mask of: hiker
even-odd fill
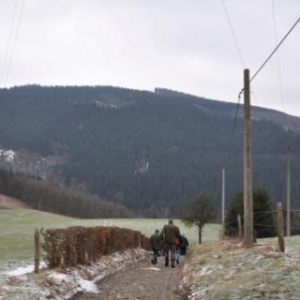
[[[186,255],[187,248],[189,245],[188,239],[186,238],[185,234],[182,234],[181,237],[180,251],[180,255],[184,255],[182,256]]]
[[[176,243],[176,239],[180,240],[180,232],[179,228],[175,225],[174,226],[173,221],[171,218],[168,222],[168,224],[164,225],[162,229],[160,234],[161,238],[163,241],[165,256],[165,266],[169,266],[169,254],[171,257],[171,267],[175,269],[175,257]]]
[[[175,256],[175,260],[178,265],[179,263],[179,261],[181,253],[181,240],[177,239],[176,240],[176,245]]]
[[[162,244],[161,235],[160,237],[159,231],[157,228],[154,233],[154,234],[151,235],[149,240],[150,242],[150,247],[153,251],[153,257],[151,260],[152,264],[157,264],[157,257],[161,256],[160,255],[160,252]]]

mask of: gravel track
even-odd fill
[[[88,299],[111,300],[116,300],[121,299],[126,300],[136,300],[140,299],[147,300],[181,300],[185,298],[179,293],[178,288],[182,276],[182,272],[184,261],[184,257],[181,257],[180,263],[174,268],[164,266],[164,258],[160,257],[157,265],[152,265],[150,261],[151,257],[150,254],[143,260],[135,262],[121,270],[104,278],[97,284],[99,292],[98,294],[81,293],[72,298],[72,300],[84,300]]]

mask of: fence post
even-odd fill
[[[277,207],[278,213],[277,213],[278,231],[278,239],[279,251],[284,252],[285,252],[284,237],[283,217],[283,215],[282,203],[278,201]]]
[[[40,259],[41,251],[40,234],[38,229],[35,230],[34,239],[35,248],[34,259],[34,273],[39,273]]]

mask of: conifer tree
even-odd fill
[[[275,235],[276,231],[271,201],[268,193],[265,188],[261,187],[256,187],[253,191],[253,206],[254,218],[253,222],[254,226],[254,230],[256,237],[260,238],[265,237],[271,237]],[[244,211],[243,206],[243,192],[238,192],[240,193],[235,194],[230,204],[226,217],[225,225],[226,234],[232,236],[237,235],[238,231],[238,223],[237,219],[239,214],[241,216],[242,224],[243,224]]]

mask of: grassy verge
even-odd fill
[[[242,247],[242,243],[238,241],[213,241],[205,242],[199,246],[195,246],[190,253],[185,272],[188,278],[189,288],[191,295],[190,299],[260,299],[299,299],[300,291],[299,283],[300,271],[299,267],[300,261],[300,238],[299,236],[286,238],[286,253],[277,252],[277,239],[270,239],[258,240],[258,243],[252,248],[246,249]]]

